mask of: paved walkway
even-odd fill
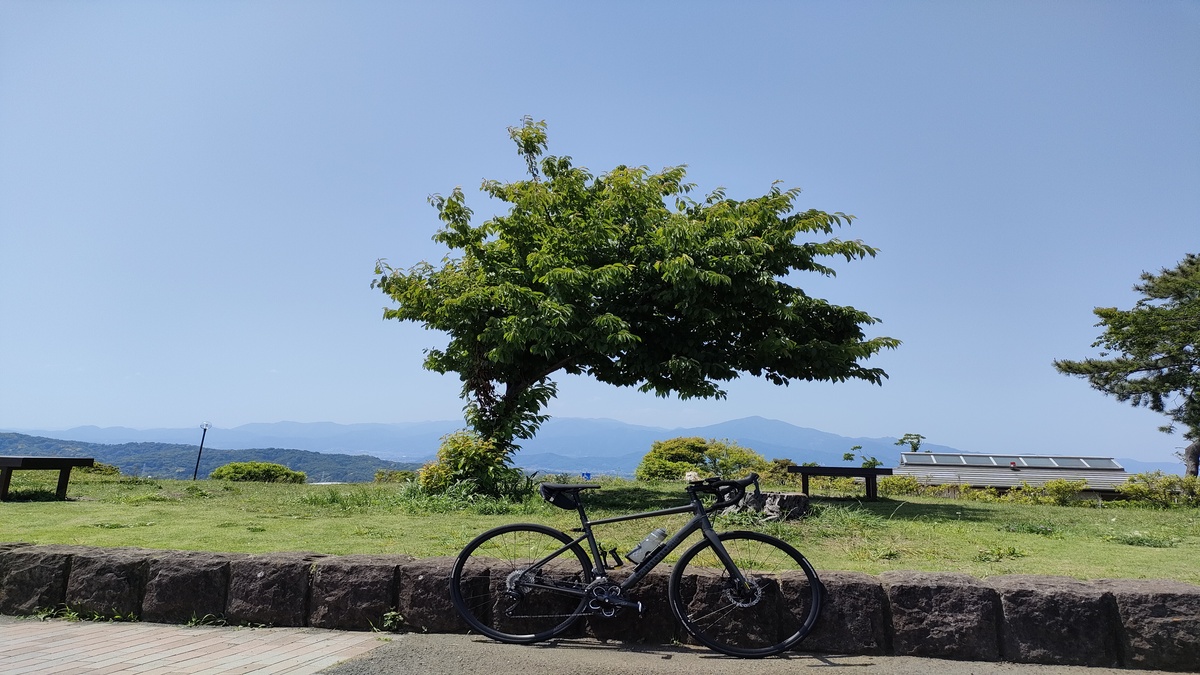
[[[0,616],[0,673],[7,675],[67,675],[78,674],[99,675],[118,674],[163,675],[312,674],[341,661],[364,654],[386,643],[373,633],[335,631],[307,628],[254,628],[198,627],[145,623],[74,622]]]

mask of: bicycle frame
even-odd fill
[[[739,587],[747,587],[747,581],[726,550],[711,523],[705,506],[694,493],[689,493],[692,501],[690,505],[593,520],[589,520],[581,499],[576,507],[581,520],[581,528],[572,528],[572,532],[583,532],[580,536],[529,567],[537,568],[554,559],[572,547],[587,540],[593,562],[594,583],[608,581],[599,546],[592,530],[593,526],[690,512],[694,513],[693,517],[679,530],[636,566],[633,573],[619,585],[622,591],[628,590],[637,584],[693,533],[700,529],[703,536],[712,546],[718,558]],[[587,591],[554,587],[555,590],[581,596],[586,595]]]

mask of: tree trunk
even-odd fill
[[[1185,448],[1182,454],[1185,464],[1185,474],[1189,476],[1197,476],[1200,465],[1200,440],[1197,440]]]

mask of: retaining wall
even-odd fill
[[[821,572],[828,594],[820,624],[799,649],[819,653],[908,655],[948,659],[1200,671],[1200,586],[1161,580],[1108,580],[1085,582],[1063,577],[1003,576],[982,580],[956,573],[888,572],[878,576],[852,572]],[[85,616],[130,617],[152,622],[185,623],[207,617],[232,623],[366,630],[388,627],[434,632],[463,632],[467,629],[449,603],[447,585],[453,559],[363,555],[333,556],[303,553],[257,555],[0,543],[0,613],[19,615],[65,606]],[[657,644],[690,640],[673,619],[667,603],[667,568],[648,575],[634,594],[648,608],[643,616],[613,621],[590,617],[579,625],[578,634],[609,640]]]

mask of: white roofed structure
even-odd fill
[[[924,484],[943,484],[1002,488],[1017,487],[1023,482],[1031,486],[1040,486],[1051,480],[1061,479],[1071,481],[1086,480],[1089,491],[1112,492],[1131,476],[1113,458],[1078,456],[1039,455],[904,452],[900,464],[893,472],[896,476],[911,475]]]

